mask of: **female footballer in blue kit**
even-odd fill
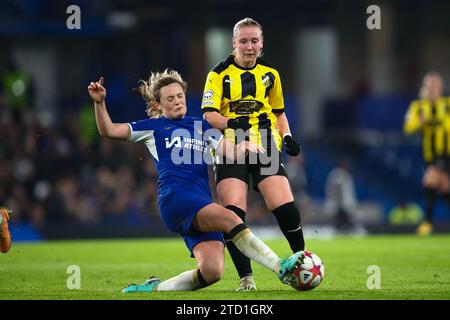
[[[96,82],[91,82],[87,88],[94,103],[96,122],[100,135],[110,138],[144,143],[152,155],[158,174],[158,203],[162,220],[171,231],[178,233],[182,236],[192,256],[197,260],[198,268],[184,272],[174,277],[164,281],[152,276],[140,285],[132,284],[123,289],[122,293],[137,292],[195,290],[208,286],[220,280],[224,269],[224,246],[222,233],[228,234],[237,247],[244,254],[275,273],[283,283],[287,283],[298,257],[298,252],[287,259],[281,259],[267,246],[250,231],[235,213],[213,202],[208,184],[207,160],[211,147],[216,152],[232,159],[243,157],[249,152],[265,152],[262,148],[252,143],[244,142],[236,146],[222,138],[220,133],[200,118],[186,116],[187,110],[185,96],[187,85],[175,70],[152,74],[148,82],[141,81],[139,89],[147,105],[147,113],[150,119],[127,123],[113,123],[107,111],[105,101],[106,91],[103,78]]]

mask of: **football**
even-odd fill
[[[311,290],[315,288],[320,285],[323,280],[324,276],[324,265],[322,261],[317,255],[312,252],[308,251],[301,251],[301,253],[299,256],[291,278],[289,284],[295,289],[301,291],[306,291]]]

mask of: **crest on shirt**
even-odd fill
[[[272,86],[273,84],[273,82],[269,74],[264,74],[262,77],[262,83],[264,86],[264,87],[268,88]]]
[[[213,98],[214,94],[214,91],[212,90],[206,90],[203,97],[205,100],[209,100]]]

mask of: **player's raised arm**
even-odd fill
[[[106,90],[103,85],[104,81],[103,76],[96,82],[91,82],[88,87],[88,91],[90,96],[94,102],[95,114],[96,122],[100,135],[106,137],[116,139],[127,140],[130,135],[130,129],[127,123],[113,123],[107,111],[105,101],[106,94]]]

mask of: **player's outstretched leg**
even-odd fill
[[[277,274],[279,278],[282,282],[286,283],[284,280],[287,274],[293,271],[295,265],[292,261],[297,260],[293,257],[289,257],[286,261],[281,259],[276,253],[261,240],[253,234],[250,230],[234,212],[218,205],[213,203],[201,209],[196,216],[193,222],[194,229],[198,232],[208,232],[218,230],[227,233],[229,238],[244,255]]]
[[[300,253],[298,252],[286,259],[282,259],[277,255],[261,240],[253,234],[237,215],[231,211],[219,206],[216,204],[211,204],[200,210],[193,222],[191,231],[195,233],[200,232],[212,232],[215,230],[226,232],[236,246],[244,255],[277,274],[277,277],[284,283],[288,285]],[[222,251],[224,245],[218,241],[205,241],[195,246],[194,251],[203,248],[200,252],[194,252],[194,256],[199,260],[199,269],[184,272],[177,276],[167,280],[163,281],[159,279],[152,278],[140,285],[130,285],[121,291],[126,293],[135,292],[174,291],[187,291],[200,289],[220,280],[223,267],[217,267],[216,260],[220,262],[207,247],[217,244],[220,244]],[[202,252],[206,253],[202,259]],[[223,260],[223,251],[220,254]],[[212,251],[217,253],[217,248]],[[206,262],[205,266],[201,261]],[[206,246],[204,249],[202,243]]]
[[[9,231],[8,224],[12,212],[8,208],[2,207],[0,207],[0,240],[1,238],[0,247],[0,251],[3,253],[7,253],[9,250],[11,246],[11,235]]]
[[[155,277],[150,277],[150,279],[140,285],[132,284],[121,291],[125,293],[138,292],[169,291],[192,291],[207,287],[217,282],[222,278],[224,267],[224,247],[222,241],[202,241],[196,244],[192,249],[191,253],[196,259],[199,267],[196,269],[185,271],[178,275],[163,281]]]
[[[121,291],[124,293],[146,292],[163,291],[192,291],[200,289],[208,286],[212,284],[207,282],[202,275],[199,269],[192,270],[186,271],[178,275],[169,279],[163,281],[156,277],[152,276],[147,280],[143,283],[139,285],[135,284],[131,284],[126,287]]]

